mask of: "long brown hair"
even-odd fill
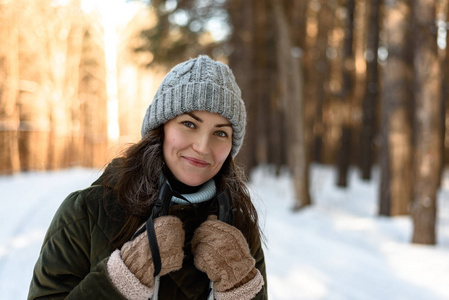
[[[151,211],[159,192],[161,181],[161,176],[164,166],[162,148],[164,134],[162,125],[151,131],[137,143],[132,145],[125,151],[120,163],[113,167],[113,171],[104,179],[110,182],[114,180],[114,192],[118,203],[125,211],[126,215],[124,224],[112,242],[115,247],[119,247],[129,240],[140,225],[151,215]],[[230,154],[215,178],[217,185],[217,194],[229,187],[233,199],[234,215],[234,224],[245,236],[252,249],[259,242],[260,234],[257,212],[251,201],[250,194],[246,186],[244,172],[234,162]]]

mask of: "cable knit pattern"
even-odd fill
[[[242,281],[255,267],[255,260],[250,253],[250,249],[244,236],[238,229],[221,221],[208,219],[207,221],[203,222],[195,232],[192,241],[192,252],[194,255],[194,263],[197,268],[207,274],[210,280],[214,281],[214,290],[220,292],[224,292],[239,285]]]
[[[154,226],[161,259],[161,271],[159,275],[162,276],[170,272],[181,269],[184,256],[183,248],[185,236],[182,223],[179,218],[172,216],[163,216],[154,220]],[[124,244],[121,250],[121,256],[124,263],[133,274],[146,286],[152,287],[154,283],[154,266],[148,241],[147,232],[145,231],[131,241]]]
[[[139,279],[134,276],[123,262],[120,256],[120,250],[116,249],[111,255],[108,261],[107,265],[107,269],[109,277],[114,285],[117,289],[126,299],[133,300],[146,300],[153,296],[153,288],[148,287],[140,282]]]
[[[229,290],[230,291],[220,292],[216,291],[215,296],[216,300],[233,300],[237,299],[242,300],[249,300],[254,298],[261,289],[264,284],[263,276],[261,275],[260,271],[256,269],[257,273],[255,277],[251,280],[240,287]]]

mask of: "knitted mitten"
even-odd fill
[[[116,288],[128,299],[148,299],[153,294],[154,276],[154,265],[146,230],[144,232],[132,240],[124,244],[121,249],[112,253],[107,265],[109,277]],[[183,249],[185,237],[182,223],[179,218],[172,216],[163,216],[154,220],[154,226],[161,259],[161,270],[158,276],[162,276],[173,271],[179,270],[182,266],[184,255]]]
[[[218,299],[252,299],[259,292],[263,285],[263,278],[260,273],[255,267],[255,260],[251,255],[249,247],[245,238],[237,228],[223,222],[216,220],[216,216],[211,216],[207,221],[203,222],[195,232],[192,241],[192,252],[194,255],[194,263],[197,268],[207,274],[210,280],[214,282],[215,297]]]
[[[161,271],[159,277],[181,268],[184,255],[183,251],[184,239],[184,231],[182,227],[182,222],[177,218],[173,216],[165,216],[155,219],[154,224],[155,231],[160,253],[161,261]],[[149,246],[147,232],[145,231],[133,240],[124,244],[121,250],[121,255],[125,264],[134,275],[145,285],[151,287],[154,282],[153,274],[154,272],[154,266],[150,248]]]

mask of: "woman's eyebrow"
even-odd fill
[[[187,113],[185,113],[194,119],[202,123],[203,121],[203,120],[191,112]]]
[[[232,124],[230,123],[226,123],[224,124],[218,124],[214,126],[219,128],[223,127],[232,127]]]

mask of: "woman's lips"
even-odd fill
[[[206,161],[202,160],[191,157],[188,157],[184,156],[183,158],[188,162],[193,165],[199,167],[206,167],[210,164]]]

